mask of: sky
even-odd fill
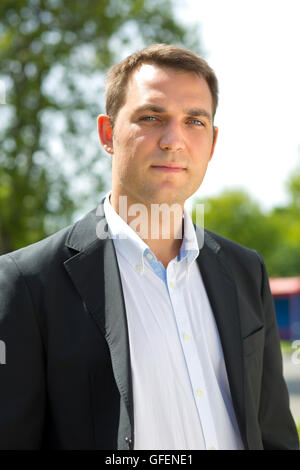
[[[223,189],[244,188],[266,210],[287,202],[285,183],[300,161],[300,0],[273,0],[177,0],[176,14],[187,25],[194,23],[199,24],[200,40],[205,53],[205,58],[216,73],[219,83],[219,105],[215,119],[215,125],[219,127],[218,141],[204,181],[196,196],[202,197],[219,195]]]

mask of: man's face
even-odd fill
[[[212,156],[214,147],[212,119],[212,100],[209,88],[205,80],[194,73],[180,71],[148,64],[144,64],[132,73],[127,86],[126,102],[117,115],[112,140],[113,161],[112,166],[112,190],[115,196],[127,195],[129,204],[140,203],[147,205],[154,203],[183,204],[200,186],[205,175],[208,163]]]

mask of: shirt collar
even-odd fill
[[[185,206],[184,208],[184,236],[180,251],[177,258],[179,262],[186,259],[187,267],[189,267],[194,260],[198,257],[199,253],[199,249],[198,242],[195,230],[192,219]]]
[[[113,239],[115,247],[119,254],[125,257],[130,264],[142,274],[144,273],[145,265],[145,257],[151,253],[155,259],[155,254],[151,251],[149,247],[129,225],[119,215],[111,205],[110,200],[111,190],[105,195],[104,206],[104,212],[107,222],[110,237]],[[185,262],[187,268],[199,256],[199,248],[194,226],[190,215],[184,206],[184,214],[183,218],[184,228],[184,238],[176,261],[180,263]]]

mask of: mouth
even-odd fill
[[[151,168],[152,168],[156,171],[159,171],[171,173],[175,173],[179,172],[186,171],[186,168],[181,166],[177,164],[166,164],[164,165],[152,165]]]

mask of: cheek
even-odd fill
[[[205,169],[210,161],[210,157],[212,149],[212,142],[211,142],[207,140],[200,139],[194,141],[192,146],[190,149],[190,155],[192,155],[192,159],[194,164],[197,168],[201,168]]]
[[[192,175],[192,179],[197,183],[201,183],[206,173],[209,161],[210,152],[209,150],[206,152],[198,152],[194,154],[193,163]]]
[[[114,140],[114,151],[116,155],[122,155],[123,157],[125,154],[127,159],[132,158],[142,145],[143,137],[138,135],[138,134],[134,128],[124,128],[117,134]]]
[[[124,182],[131,179],[135,177],[138,167],[137,161],[136,148],[135,144],[132,140],[132,143],[128,143],[124,144],[120,147],[116,146],[114,156],[114,160],[113,169],[114,173],[120,180]]]

